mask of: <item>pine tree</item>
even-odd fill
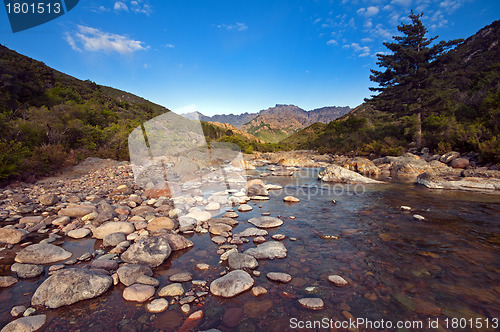
[[[440,42],[434,45],[430,45],[439,37],[426,38],[427,31],[420,19],[424,13],[415,14],[412,10],[409,16],[411,23],[407,24],[402,23],[396,28],[404,35],[392,37],[396,41],[391,43],[387,42],[382,43],[393,53],[389,54],[377,54],[377,65],[382,68],[387,68],[383,71],[371,70],[370,80],[379,84],[379,87],[371,87],[370,90],[379,93],[366,100],[380,110],[397,113],[403,115],[414,115],[417,119],[416,147],[421,147],[422,128],[421,130],[422,116],[425,110],[425,102],[430,97],[426,95],[430,91],[429,87],[433,78],[431,65],[436,59],[461,42],[461,39]]]

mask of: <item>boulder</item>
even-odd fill
[[[124,241],[126,241],[126,237],[124,233],[118,233],[113,233],[106,235],[103,239],[103,246],[106,247],[114,247],[118,245],[120,243]]]
[[[166,239],[162,237],[155,236],[143,239],[142,239],[130,246],[121,256],[122,260],[129,263],[138,264],[142,264],[154,267],[161,265],[171,254],[171,249]]]
[[[189,248],[194,246],[193,242],[185,238],[184,236],[176,234],[166,234],[162,236],[167,240],[170,247],[173,251],[183,250],[184,249]]]
[[[35,315],[19,318],[11,322],[2,328],[1,332],[30,332],[39,330],[46,322],[46,315]]]
[[[451,151],[441,156],[439,160],[444,163],[448,164],[449,163],[455,159],[459,158],[460,157],[460,153],[455,151]]]
[[[134,284],[130,286],[125,288],[123,292],[123,298],[128,301],[140,302],[141,303],[147,300],[153,296],[155,292],[155,288],[153,286],[141,284]]]
[[[353,171],[357,172],[361,174],[372,175],[377,175],[381,173],[381,171],[373,162],[366,158],[356,157],[357,158],[350,159],[345,161],[341,166],[350,170]]]
[[[281,226],[284,223],[281,219],[273,217],[265,216],[261,217],[255,217],[248,220],[248,222],[259,228],[272,228]]]
[[[14,263],[11,267],[11,271],[16,273],[19,278],[34,278],[39,276],[43,274],[44,270],[43,266],[32,264],[26,264]]]
[[[246,268],[250,269],[254,269],[258,267],[258,263],[256,259],[252,256],[247,254],[235,252],[232,253],[228,255],[228,264],[231,269],[242,269]]]
[[[136,264],[128,264],[118,267],[117,274],[119,278],[120,282],[126,286],[129,286],[135,283],[142,275],[149,276],[153,276],[153,271],[148,266]]]
[[[500,190],[500,179],[492,178],[483,178],[469,177],[455,178],[451,179],[439,177],[435,175],[428,173],[424,173],[419,175],[415,181],[415,184],[424,186],[431,189],[465,190],[466,191],[480,191],[495,192]]]
[[[469,167],[470,161],[469,163],[469,159],[463,158],[456,158],[451,161],[449,165],[453,168],[457,168],[464,169],[468,167]]]
[[[102,239],[106,236],[113,233],[120,233],[129,234],[135,231],[135,228],[133,224],[128,222],[107,222],[92,230],[94,237],[98,239]]]
[[[257,259],[266,259],[285,258],[287,255],[287,250],[285,246],[284,246],[282,242],[274,241],[270,241],[258,245],[254,248],[247,249],[244,253],[252,256]]]
[[[53,194],[43,194],[38,197],[40,204],[47,206],[51,206],[58,202],[58,198],[57,195]]]
[[[229,298],[233,297],[249,289],[254,285],[254,281],[252,277],[246,272],[242,270],[235,270],[230,272],[224,276],[213,281],[210,285],[210,291],[213,295],[222,297]]]
[[[38,287],[33,296],[31,302],[32,305],[43,305],[53,309],[72,304],[82,300],[94,298],[104,293],[112,284],[112,277],[101,274],[85,269],[79,269],[71,268],[61,270],[49,277]]]
[[[19,229],[9,228],[0,228],[0,243],[15,244],[19,243],[25,238],[28,233],[27,231]]]
[[[318,178],[323,181],[328,182],[335,182],[355,184],[360,184],[358,183],[364,184],[381,183],[381,181],[374,180],[364,176],[352,171],[340,166],[332,164],[318,174]]]
[[[175,225],[173,221],[173,220],[168,217],[158,217],[153,219],[149,222],[147,226],[147,230],[152,231],[160,230],[163,229],[170,230],[174,229]]]
[[[49,264],[68,259],[72,256],[72,254],[60,247],[51,244],[45,243],[39,243],[37,244],[29,245],[16,254],[15,261],[19,263],[34,264]]]

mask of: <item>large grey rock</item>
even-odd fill
[[[14,263],[11,267],[11,271],[15,272],[18,276],[20,278],[34,278],[40,276],[44,271],[44,270],[43,266],[32,264],[26,264]]]
[[[101,274],[85,269],[76,269],[72,268],[61,270],[47,279],[38,287],[33,296],[31,302],[32,305],[44,305],[52,309],[75,303],[79,301],[96,297],[104,293],[112,284],[112,277]]]
[[[318,178],[323,181],[328,182],[336,182],[345,183],[356,184],[363,183],[361,184],[382,183],[379,181],[371,179],[352,171],[340,166],[332,164],[330,165],[324,170],[318,174]]]
[[[19,229],[7,228],[0,228],[0,243],[15,244],[19,243],[20,242],[25,238],[28,233],[27,231]]]
[[[246,272],[242,270],[235,270],[230,272],[224,276],[213,281],[210,286],[210,291],[213,295],[220,296],[227,298],[233,297],[249,289],[254,285],[254,281],[252,277]]]
[[[128,222],[107,222],[92,230],[93,232],[94,237],[98,239],[102,239],[106,236],[113,233],[120,233],[129,234],[135,231],[135,228],[133,224]]]
[[[35,315],[33,316],[23,317],[15,320],[4,326],[0,332],[31,332],[39,330],[46,322],[46,315]]]
[[[234,252],[228,255],[228,264],[231,269],[244,269],[242,268],[254,269],[258,267],[258,263],[256,259],[252,256],[247,254]]]
[[[107,235],[103,238],[103,246],[105,247],[112,246],[112,247],[116,246],[120,243],[124,241],[126,241],[126,237],[124,233],[118,233],[120,232],[116,233],[112,233]]]
[[[265,216],[261,217],[255,217],[248,220],[248,222],[259,228],[271,228],[280,226],[284,223],[281,219],[273,217]]]
[[[30,245],[18,252],[14,260],[19,263],[34,264],[48,264],[53,263],[64,260],[70,258],[72,254],[60,247],[51,244],[43,243],[36,244]]]
[[[254,248],[247,249],[244,253],[252,256],[257,259],[266,259],[285,258],[287,255],[287,250],[283,243],[276,241],[270,241],[258,245]]]
[[[171,254],[171,249],[166,238],[155,236],[140,240],[129,247],[121,256],[122,260],[129,263],[138,264],[142,264],[154,267],[161,265]]]
[[[135,283],[141,275],[152,276],[154,272],[148,266],[136,264],[129,264],[127,265],[123,265],[118,268],[117,272],[120,282],[124,284],[125,286],[129,286]]]
[[[241,232],[237,234],[235,234],[239,237],[249,237],[264,236],[268,235],[268,231],[267,231],[263,229],[259,229],[254,227],[250,227]]]
[[[47,206],[49,206],[53,205],[58,202],[58,198],[57,195],[48,193],[50,194],[43,194],[38,197],[40,204]]]
[[[495,192],[500,190],[500,179],[492,178],[485,178],[467,177],[463,178],[447,179],[436,176],[432,174],[424,173],[419,175],[415,181],[415,184],[424,186],[431,189],[463,190],[468,191],[482,191]]]

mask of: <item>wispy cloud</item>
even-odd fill
[[[449,14],[453,13],[455,11],[462,6],[464,1],[462,0],[445,0],[441,2],[439,6],[445,11]]]
[[[149,16],[153,11],[152,7],[148,0],[121,0],[115,1],[112,8],[107,8],[102,5],[92,10],[99,13],[113,11],[116,13],[131,12],[137,14],[144,14]]]
[[[392,0],[391,3],[391,4],[396,5],[405,6],[403,7],[408,7],[412,5],[412,0]]]
[[[366,17],[370,17],[374,16],[379,13],[379,8],[375,6],[371,6],[366,8],[361,8],[357,10],[357,13]]]
[[[343,48],[349,48],[353,49],[357,54],[358,52],[358,56],[361,57],[369,56],[370,54],[370,48],[367,46],[362,46],[357,43],[351,43],[350,45],[348,44],[344,45]]]
[[[326,44],[329,45],[336,45],[338,44],[336,40],[332,39],[328,40]]]
[[[248,30],[248,26],[245,23],[237,22],[234,24],[229,25],[227,24],[220,24],[216,26],[217,28],[231,31],[244,31]]]
[[[175,45],[170,43],[166,44],[164,44],[163,47],[168,48],[175,48]]]
[[[73,50],[80,52],[86,51],[95,52],[102,51],[110,53],[112,52],[116,52],[120,54],[131,54],[131,53],[149,48],[144,42],[131,39],[123,35],[115,34],[104,32],[98,29],[81,25],[76,26],[78,31],[68,32],[63,36]]]
[[[113,9],[116,11],[128,11],[128,7],[124,2],[118,1],[116,2],[115,3]]]
[[[131,10],[135,13],[150,15],[153,11],[151,6],[148,1],[144,0],[134,0],[130,2],[130,4]]]

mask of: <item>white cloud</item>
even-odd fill
[[[392,0],[391,3],[391,4],[395,5],[399,5],[402,6],[407,7],[411,6],[412,2],[412,0]]]
[[[366,8],[361,8],[357,10],[357,14],[367,17],[371,17],[376,15],[379,11],[379,8],[375,6],[371,6]]]
[[[372,28],[373,24],[371,19],[367,19],[364,24],[363,26],[366,28]]]
[[[86,51],[97,52],[95,51],[114,52],[122,54],[128,54],[149,48],[141,41],[130,39],[125,36],[121,35],[104,32],[98,29],[80,25],[78,25],[78,30],[71,33],[67,32],[64,37],[73,50],[80,52]]]
[[[244,31],[248,30],[248,26],[245,23],[237,22],[235,24],[229,25],[225,24],[221,24],[217,25],[217,28],[224,29],[231,31],[231,30],[238,31]]]
[[[463,2],[463,0],[444,0],[439,4],[441,8],[447,12],[449,14],[453,13],[456,10],[462,6]]]
[[[128,11],[128,7],[124,2],[118,1],[116,2],[115,3],[113,9],[116,11]]]
[[[318,18],[314,20],[313,23],[313,24],[317,24],[317,23],[321,22],[321,18]]]
[[[370,54],[370,48],[367,46],[362,46],[357,43],[352,43],[349,45],[344,45],[343,48],[352,48],[355,52],[359,53],[358,56],[361,57],[369,56]]]
[[[366,43],[373,42],[373,39],[368,37],[366,38],[361,39],[361,42]]]
[[[163,46],[166,48],[175,48],[175,46],[176,45],[172,44],[168,43],[170,44],[164,44]]]
[[[130,2],[131,10],[136,13],[143,14],[145,14],[149,16],[152,12],[152,7],[149,3],[148,1],[142,0],[135,0]]]
[[[338,44],[336,40],[332,39],[328,40],[326,44],[329,45],[336,45]]]

